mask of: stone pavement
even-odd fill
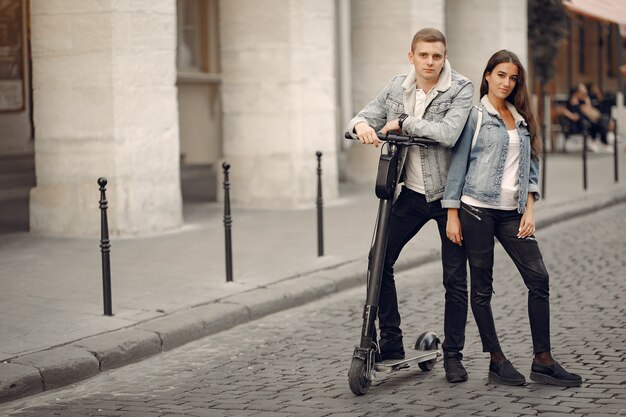
[[[584,381],[580,387],[562,387],[539,384],[529,379],[532,350],[524,283],[512,262],[501,247],[496,247],[492,306],[501,344],[507,356],[527,379],[526,386],[506,386],[488,381],[487,374],[489,355],[483,352],[474,320],[469,316],[463,360],[470,378],[463,384],[448,383],[440,360],[430,372],[423,372],[415,366],[391,375],[378,371],[369,391],[365,396],[354,396],[348,386],[348,371],[354,346],[359,341],[365,292],[363,285],[211,335],[139,362],[105,372],[82,382],[0,405],[0,415],[9,417],[78,417],[91,416],[114,417],[341,417],[413,417],[417,416],[502,417],[613,417],[626,415],[626,316],[624,311],[626,242],[622,235],[626,227],[626,202],[543,228],[536,234],[551,278],[551,339],[553,356],[567,368],[582,375]],[[406,350],[410,351],[417,335],[430,330],[442,336],[444,301],[441,279],[441,264],[437,260],[396,274]]]
[[[2,277],[0,337],[0,403],[69,384],[107,370],[140,360],[210,334],[364,283],[366,263],[377,207],[372,187],[342,186],[340,199],[325,204],[325,256],[317,257],[316,216],[313,195],[311,208],[296,210],[261,210],[233,208],[234,283],[225,283],[223,222],[221,205],[217,203],[190,204],[185,207],[185,226],[180,230],[159,235],[127,238],[112,238],[112,261],[113,317],[102,315],[101,270],[98,239],[57,238],[18,233],[0,234],[0,273]],[[538,228],[626,200],[625,154],[623,148],[619,155],[621,183],[614,184],[612,157],[605,154],[591,155],[589,163],[589,190],[583,192],[580,156],[574,153],[563,155],[550,154],[545,199],[537,207]],[[439,240],[434,224],[429,224],[402,253],[398,268],[415,266],[439,257]],[[94,221],[98,221],[97,195],[94,191]]]

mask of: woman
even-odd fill
[[[502,50],[491,56],[484,71],[480,90],[481,104],[473,109],[454,151],[442,205],[448,209],[447,237],[459,246],[464,242],[470,263],[471,279],[471,306],[479,331],[484,351],[490,353],[489,375],[492,380],[509,385],[524,385],[525,379],[506,358],[500,346],[490,305],[493,278],[494,236],[498,239],[517,267],[528,289],[528,309],[534,353],[530,376],[532,381],[563,386],[578,386],[583,382],[580,376],[566,371],[552,358],[549,331],[549,292],[548,275],[535,236],[534,202],[539,199],[538,174],[538,158],[541,146],[534,118],[531,111],[525,71],[517,56],[510,51]]]

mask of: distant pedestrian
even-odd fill
[[[532,381],[562,386],[580,386],[583,378],[564,369],[551,356],[549,298],[549,278],[535,235],[534,202],[539,199],[538,175],[539,167],[538,159],[541,146],[526,84],[526,73],[516,54],[502,49],[490,58],[483,73],[480,93],[482,98],[479,106],[472,109],[467,123],[454,151],[442,205],[448,208],[447,237],[456,244],[465,246],[470,264],[471,284],[471,308],[477,324],[484,351],[490,353],[489,375],[492,380],[509,385],[524,385],[525,378],[504,355],[496,333],[491,304],[493,289],[494,237],[498,239],[517,267],[528,290],[528,308],[534,355],[530,376]]]
[[[444,368],[448,382],[467,381],[467,373],[461,362],[468,306],[466,256],[463,248],[453,244],[447,239],[445,230],[447,214],[441,203],[452,150],[466,122],[471,106],[473,87],[470,80],[453,70],[448,62],[445,36],[437,29],[425,28],[415,33],[408,56],[412,69],[408,74],[395,76],[374,99],[351,120],[348,130],[354,132],[362,143],[380,145],[375,131],[392,132],[435,139],[439,144],[427,147],[404,147],[399,158],[398,177],[403,184],[401,192],[392,206],[380,292],[378,314],[380,333],[380,359],[404,359],[405,353],[403,345],[393,267],[403,248],[430,219],[437,222],[442,245],[443,283],[445,289],[444,338]]]
[[[598,89],[592,98],[591,93],[586,85],[580,83],[572,91],[569,99],[566,108],[561,111],[561,115],[567,119],[575,131],[587,131],[592,139],[588,144],[589,148],[592,152],[613,152],[613,147],[609,145],[609,138],[614,138],[614,133],[615,127],[610,116],[610,105],[607,113],[603,115],[598,106],[602,97],[598,95],[602,93]]]

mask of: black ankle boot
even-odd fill
[[[582,377],[577,374],[571,373],[562,368],[560,364],[556,362],[552,365],[548,366],[544,366],[533,360],[531,368],[530,379],[536,382],[546,384],[568,387],[580,386],[582,383]]]
[[[467,381],[468,375],[461,361],[464,356],[459,352],[444,352],[444,369],[446,374],[446,378],[448,382],[455,383]]]
[[[515,386],[524,385],[526,382],[525,378],[522,374],[518,372],[509,360],[505,360],[504,362],[500,363],[496,363],[490,362],[489,369],[489,376],[491,380],[505,385],[510,385]]]

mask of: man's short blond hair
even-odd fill
[[[423,28],[416,33],[413,38],[411,45],[411,51],[414,52],[417,43],[421,41],[422,42],[439,42],[443,43],[447,53],[447,45],[445,36],[442,32],[434,28]]]

